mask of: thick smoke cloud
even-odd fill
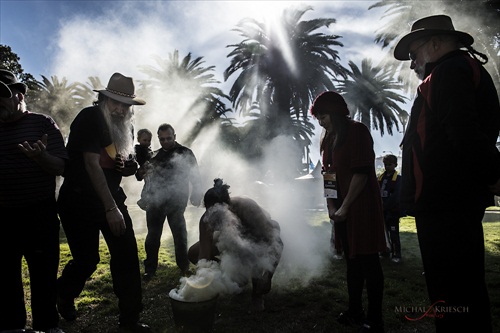
[[[114,7],[99,17],[77,16],[61,21],[61,28],[57,38],[56,52],[51,73],[72,81],[88,82],[88,76],[98,76],[104,85],[113,72],[119,72],[135,78],[138,95],[147,101],[147,105],[135,107],[135,129],[148,128],[153,132],[153,149],[160,148],[156,135],[158,125],[166,122],[172,124],[176,130],[177,140],[181,145],[196,122],[196,110],[189,108],[198,92],[188,89],[180,89],[182,85],[176,82],[156,90],[147,89],[142,83],[149,78],[141,70],[141,66],[150,66],[161,69],[154,56],[167,60],[169,54],[178,49],[181,59],[191,51],[193,58],[203,56],[204,67],[215,66],[215,78],[221,82],[220,89],[227,93],[233,82],[223,82],[222,72],[229,64],[227,45],[240,42],[240,36],[231,30],[242,19],[251,15],[260,21],[263,13],[278,14],[290,3],[282,2],[262,2],[266,9],[258,8],[258,2],[205,2],[139,2],[120,2],[120,8]],[[278,289],[299,283],[305,285],[313,278],[323,272],[329,259],[329,225],[311,225],[306,209],[311,208],[307,203],[310,197],[321,195],[321,188],[316,183],[306,187],[293,179],[299,175],[293,165],[302,154],[289,137],[279,137],[265,145],[263,158],[250,164],[239,157],[242,152],[236,153],[221,145],[218,139],[218,125],[203,132],[190,147],[196,155],[199,164],[204,190],[212,188],[214,178],[222,178],[230,186],[231,196],[246,195],[255,200],[271,214],[272,218],[280,224],[284,250],[273,280],[273,288]],[[351,48],[350,38],[364,39],[364,45],[372,45],[373,35],[366,31],[353,33],[351,24],[343,24],[342,12],[339,8],[348,6],[352,15],[358,11],[366,12],[367,3],[349,2],[307,2],[315,8],[303,19],[311,19],[315,17],[335,17],[339,22],[330,27],[327,33],[343,35],[344,48],[339,49],[343,61],[354,60],[360,55]],[[134,211],[134,228],[139,232],[145,232],[145,213],[134,207],[144,184],[129,176],[123,181],[130,209]],[[197,241],[199,218],[205,209],[189,206],[188,235],[189,246]],[[319,134],[313,138],[312,155],[313,162],[319,160]],[[349,59],[344,59],[342,54],[348,50],[352,51]],[[215,29],[206,29],[214,26],[213,15],[219,17]],[[374,30],[378,23],[378,15],[370,14],[375,17]],[[164,237],[171,237],[166,225]],[[223,276],[215,276],[214,280],[223,280]],[[205,270],[217,268],[209,265]],[[231,292],[237,289],[227,288]]]

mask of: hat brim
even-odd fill
[[[434,29],[420,29],[411,32],[402,38],[397,44],[394,50],[394,57],[398,60],[410,60],[409,55],[410,49],[410,45],[415,41],[422,38],[429,36],[441,35],[445,34],[454,35],[458,37],[460,42],[465,46],[469,46],[473,44],[474,40],[472,36],[467,33],[459,31],[442,30]]]
[[[12,93],[8,86],[2,82],[0,80],[0,97],[3,98],[10,98],[12,97]]]
[[[17,82],[17,83],[10,84],[8,85],[10,89],[15,88],[15,89],[20,91],[23,95],[25,95],[27,91],[27,85],[21,82]]]
[[[133,98],[119,95],[106,90],[94,90],[94,91],[102,94],[112,99],[128,105],[144,105],[147,103],[142,99],[137,97]]]

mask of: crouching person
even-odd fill
[[[272,277],[280,260],[283,247],[283,243],[280,237],[280,226],[276,221],[272,220],[269,214],[252,199],[244,197],[230,197],[228,190],[230,186],[226,184],[220,179],[216,179],[214,186],[205,193],[204,200],[206,211],[200,219],[199,228],[199,241],[189,248],[189,260],[195,264],[202,259],[219,261],[222,270],[241,286],[251,279],[252,283],[252,310],[257,311],[264,311],[264,295],[270,293]]]

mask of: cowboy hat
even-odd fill
[[[24,83],[20,82],[18,82],[16,77],[13,73],[9,71],[4,69],[0,69],[0,82],[4,83],[11,91],[13,87],[14,88],[18,90],[23,94],[26,94],[27,88],[27,87]]]
[[[394,50],[394,55],[397,60],[410,60],[409,55],[410,47],[411,43],[423,37],[446,34],[457,36],[460,42],[465,46],[469,46],[473,44],[474,40],[472,36],[467,33],[455,30],[451,18],[445,15],[434,15],[436,16],[431,16],[420,19],[414,22],[411,28],[411,32],[404,36],[397,44]]]
[[[136,97],[135,93],[135,89],[132,77],[127,77],[119,73],[114,73],[109,80],[108,85],[104,90],[94,90],[94,91],[102,94],[112,99],[128,105],[143,105],[147,103],[143,99]]]
[[[10,98],[12,97],[12,93],[8,86],[2,82],[0,82],[0,97],[3,98]]]

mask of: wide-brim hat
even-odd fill
[[[18,81],[16,77],[13,73],[9,71],[4,69],[0,69],[0,82],[1,82],[8,86],[9,90],[13,90],[14,89],[19,90],[22,94],[26,94],[27,90],[27,86],[23,83]]]
[[[147,103],[143,100],[135,95],[135,88],[133,80],[131,77],[127,77],[119,73],[114,73],[111,77],[106,88],[103,90],[93,90],[104,95],[112,99],[128,105],[143,105]]]
[[[474,40],[470,34],[455,30],[451,18],[445,15],[434,15],[436,16],[431,16],[420,19],[414,22],[411,28],[411,32],[404,36],[397,44],[394,50],[394,57],[398,60],[410,60],[409,55],[410,47],[411,43],[424,37],[444,34],[455,35],[464,46],[469,46],[473,44]]]
[[[0,82],[0,97],[3,98],[10,98],[12,97],[12,93],[8,86],[2,82]]]

